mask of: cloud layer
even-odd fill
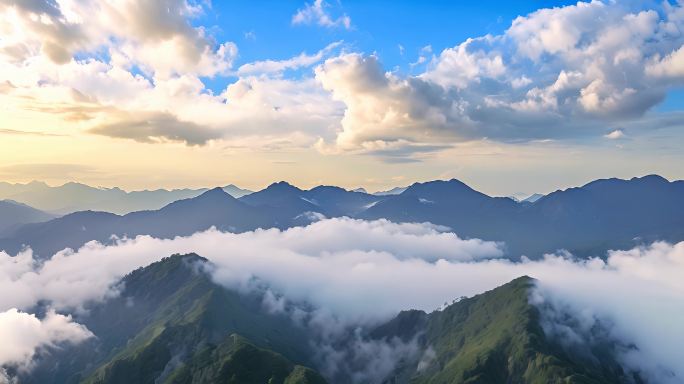
[[[2,296],[0,311],[30,307],[40,300],[60,311],[76,310],[86,302],[102,300],[117,294],[116,281],[130,271],[174,253],[196,252],[213,262],[211,272],[215,281],[230,288],[247,291],[269,287],[264,299],[265,308],[274,311],[284,310],[290,303],[308,303],[317,308],[313,321],[343,328],[355,324],[372,324],[386,319],[403,309],[433,310],[457,297],[477,294],[525,274],[539,279],[537,303],[549,303],[577,317],[585,327],[599,321],[612,325],[608,330],[611,337],[637,346],[638,350],[626,351],[621,358],[626,367],[672,382],[682,382],[683,373],[679,358],[684,340],[681,324],[684,319],[684,284],[680,281],[684,268],[684,244],[656,243],[649,247],[611,252],[606,259],[574,260],[567,255],[550,255],[539,261],[512,262],[499,259],[501,248],[495,243],[460,239],[455,235],[428,224],[396,224],[385,221],[367,222],[349,219],[329,219],[305,227],[286,230],[262,230],[240,234],[223,233],[211,230],[188,237],[164,240],[143,236],[106,247],[92,242],[79,250],[61,252],[42,265],[35,264],[29,250],[14,257],[2,254],[0,260],[0,290],[14,294]],[[370,350],[380,350],[386,346],[359,344]],[[572,331],[582,341],[581,327]],[[395,346],[412,353],[408,345]]]
[[[0,349],[0,383],[10,382],[5,369],[9,367],[20,370],[29,370],[34,356],[41,351],[56,347],[64,343],[78,344],[94,336],[91,332],[81,325],[72,322],[71,317],[58,314],[51,310],[40,320],[35,315],[11,309],[0,313],[0,338],[2,342]]]

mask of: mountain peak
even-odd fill
[[[221,187],[215,187],[213,188],[208,190],[197,197],[198,198],[200,199],[212,197],[221,197],[223,198],[228,197],[232,198],[232,196],[228,193]]]
[[[455,179],[449,180],[438,180],[421,183],[414,183],[400,194],[408,196],[413,195],[428,198],[432,200],[442,198],[452,198],[461,195],[471,195],[475,194],[485,196],[483,193],[478,192],[459,180]]]
[[[599,179],[589,182],[580,188],[591,190],[597,188],[602,188],[608,186],[612,186],[616,187],[622,185],[645,185],[650,186],[665,185],[671,183],[666,179],[660,175],[653,174],[640,177],[634,177],[630,179],[611,178],[603,179]]]
[[[630,180],[631,181],[638,181],[651,184],[668,183],[670,182],[665,178],[659,175],[655,174],[649,174],[651,175],[647,175],[640,177],[635,177]]]
[[[281,181],[273,183],[266,188],[266,190],[270,190],[284,192],[301,192],[302,190],[297,187],[292,185],[289,183],[285,181]]]

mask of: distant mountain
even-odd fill
[[[164,238],[169,238],[181,235],[190,235],[196,232],[208,229],[212,226],[225,231],[239,232],[261,228],[269,228],[279,226],[268,208],[254,207],[239,201],[228,194],[221,188],[214,188],[197,197],[176,201],[158,210],[133,212],[122,216],[105,212],[86,211],[73,213],[47,222],[25,225],[14,231],[12,235],[0,240],[0,249],[16,252],[28,244],[39,257],[47,257],[64,248],[77,248],[91,240],[97,240],[106,243],[110,241],[112,235],[130,237],[144,234]]]
[[[373,194],[376,196],[380,196],[397,195],[405,191],[408,187],[395,187],[389,190],[376,192]]]
[[[352,192],[357,192],[366,194],[368,193],[366,189],[365,188],[359,187],[360,188],[353,189]]]
[[[566,249],[579,256],[602,255],[609,249],[630,248],[639,243],[658,240],[676,241],[684,240],[684,181],[670,182],[659,176],[646,176],[629,180],[611,179],[595,181],[584,186],[551,193],[539,199],[533,204],[519,204],[509,198],[491,197],[476,191],[457,180],[416,183],[399,195],[389,196],[357,216],[366,219],[386,218],[393,221],[406,222],[430,222],[450,227],[461,236],[506,242],[508,256],[515,258],[523,254],[534,258],[559,249]]]
[[[240,188],[232,184],[229,185],[224,187],[223,186],[223,190],[235,198],[239,198],[250,194],[254,192],[253,191],[245,189]]]
[[[480,295],[458,301],[442,310],[428,314],[421,311],[408,311],[400,313],[396,318],[375,329],[370,336],[375,339],[399,338],[406,341],[417,339],[423,352],[415,360],[406,362],[385,382],[398,383],[613,383],[640,382],[625,373],[616,361],[617,353],[604,346],[595,349],[588,355],[566,351],[557,341],[547,338],[541,326],[539,309],[529,303],[530,291],[534,283],[529,277],[522,277],[507,284]]]
[[[74,320],[88,327],[97,336],[84,344],[53,349],[50,354],[41,354],[31,371],[18,371],[21,382],[60,383],[172,383],[319,384],[327,382],[316,370],[316,353],[309,328],[297,325],[286,316],[265,311],[258,293],[239,293],[217,285],[200,265],[208,262],[198,255],[173,256],[132,272],[120,282],[121,293],[103,303],[89,305],[84,311],[74,314]],[[441,310],[429,313],[413,310],[401,312],[393,319],[377,326],[354,329],[349,336],[377,342],[396,340],[415,344],[416,353],[383,363],[396,367],[382,382],[398,384],[419,383],[610,383],[640,382],[638,377],[627,377],[615,359],[616,355],[610,343],[593,346],[582,352],[564,349],[559,342],[545,335],[541,322],[540,309],[528,303],[534,280],[523,277],[486,293],[457,301]],[[349,383],[355,369],[353,364],[344,376],[326,378],[332,383]],[[338,343],[340,348],[345,342],[343,333]]]
[[[158,209],[176,200],[195,197],[207,191],[206,187],[202,189],[148,190],[127,192],[118,188],[98,188],[78,183],[67,183],[61,186],[53,187],[41,182],[33,182],[26,184],[18,184],[0,183],[0,199],[12,199],[29,205],[45,211],[63,214],[87,210],[103,211],[119,214],[125,214],[133,211]],[[224,186],[224,190],[236,198],[241,197],[252,192],[232,185]]]
[[[304,366],[313,354],[307,341],[306,330],[296,326],[286,317],[265,312],[258,297],[238,294],[215,284],[207,273],[196,267],[207,261],[196,255],[176,255],[132,272],[121,281],[120,286],[124,288],[118,296],[100,304],[92,305],[83,313],[74,315],[74,320],[86,325],[97,337],[82,345],[58,350],[39,361],[28,377],[22,377],[22,382],[60,383],[151,383],[227,383],[320,384],[326,382],[318,373]]]
[[[533,203],[519,203],[510,198],[489,196],[473,189],[458,180],[440,181],[413,184],[397,195],[377,196],[330,186],[320,186],[306,191],[284,182],[275,183],[260,191],[235,199],[221,188],[216,188],[196,197],[177,201],[157,210],[133,212],[122,216],[101,212],[78,212],[46,222],[22,225],[0,236],[0,248],[14,252],[29,244],[42,258],[66,247],[78,247],[90,240],[108,241],[112,235],[131,236],[144,234],[167,238],[179,235],[188,235],[214,226],[222,230],[239,232],[262,228],[286,228],[308,224],[323,217],[350,217],[369,220],[385,219],[397,222],[428,222],[448,227],[462,237],[504,242],[508,258],[516,259],[523,255],[534,259],[563,248],[580,257],[605,256],[607,250],[631,248],[639,244],[660,240],[675,242],[684,240],[684,181],[670,182],[660,176],[647,176],[628,180],[614,179],[598,180],[580,187],[554,192],[540,198]]]
[[[56,216],[36,209],[24,204],[9,200],[0,200],[0,236],[9,232],[24,224],[47,221],[56,217]]]
[[[502,240],[499,235],[504,229],[513,224],[514,214],[519,208],[519,204],[509,198],[490,197],[471,188],[456,179],[446,181],[435,181],[424,183],[417,183],[412,185],[399,195],[387,196],[381,201],[359,214],[358,217],[365,219],[378,219],[383,218],[397,222],[428,222],[448,226],[460,236]]]
[[[533,203],[545,196],[542,194],[536,193],[531,195],[526,198],[522,199],[521,202],[528,203]]]
[[[240,201],[256,206],[266,206],[271,207],[284,216],[280,221],[308,212],[317,212],[327,217],[354,216],[363,211],[373,204],[381,200],[379,197],[361,192],[348,191],[340,187],[328,186],[319,186],[309,190],[302,190],[285,182],[279,182],[271,185],[265,189],[240,198]]]

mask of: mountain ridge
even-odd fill
[[[383,196],[345,190],[334,186],[320,186],[304,190],[285,182],[274,183],[261,191],[236,199],[219,187],[209,190],[198,196],[172,202],[157,210],[138,211],[123,215],[89,212],[53,219],[47,222],[20,225],[0,238],[0,248],[14,253],[29,245],[43,258],[66,247],[77,248],[91,239],[107,243],[112,235],[125,236],[148,235],[165,238],[188,235],[213,227],[223,231],[241,232],[264,228],[284,229],[305,225],[325,217],[348,217],[367,220],[385,219],[396,222],[427,222],[447,227],[461,237],[503,242],[506,247],[506,257],[516,259],[524,255],[534,259],[564,249],[580,257],[604,256],[608,250],[631,248],[642,243],[661,240],[674,242],[684,240],[684,181],[670,182],[658,175],[628,179],[602,179],[580,186],[552,192],[531,203],[519,203],[509,198],[488,196],[455,179],[413,184],[400,194]]]

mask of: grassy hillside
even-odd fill
[[[199,382],[216,383],[251,382],[294,383],[321,383],[322,377],[300,365],[307,365],[312,354],[304,328],[292,326],[288,318],[266,313],[258,297],[241,295],[217,285],[202,268],[207,266],[206,260],[196,255],[176,255],[130,273],[120,282],[123,289],[120,296],[89,308],[87,315],[76,318],[97,335],[97,339],[57,355],[54,361],[45,360],[26,382],[57,383],[164,383]],[[262,378],[269,377],[267,381],[249,381],[248,378]]]
[[[324,379],[316,372],[308,368],[298,365],[294,365],[282,356],[269,350],[258,348],[239,335],[233,334],[217,345],[209,345],[196,352],[190,360],[173,371],[164,382],[170,384],[182,384],[186,383],[199,384],[223,383],[236,384],[259,384],[263,383],[282,384],[314,384],[325,383]]]
[[[304,327],[294,326],[287,317],[265,313],[259,296],[241,294],[216,285],[204,270],[211,265],[197,255],[176,255],[131,273],[122,280],[120,296],[89,308],[87,314],[75,318],[96,334],[97,339],[76,347],[71,347],[46,358],[21,382],[107,384],[168,383],[221,383],[318,384],[326,381],[311,368],[316,355],[311,336]],[[430,313],[414,310],[402,312],[392,320],[364,334],[375,341],[397,338],[417,343],[420,354],[398,361],[398,367],[384,382],[393,384],[518,383],[640,383],[639,378],[627,376],[616,362],[610,345],[590,349],[590,355],[565,351],[557,342],[546,337],[540,323],[540,311],[528,301],[535,280],[523,277],[493,290],[454,303],[443,310]],[[352,371],[341,377],[352,377]]]
[[[405,339],[418,335],[425,351],[421,360],[398,371],[388,382],[433,383],[620,383],[628,380],[619,365],[607,354],[593,360],[569,355],[560,347],[546,338],[539,322],[539,311],[528,302],[529,291],[534,283],[531,278],[523,277],[489,292],[459,301],[440,311],[428,315],[419,311],[405,312],[391,322],[375,330],[373,335],[377,338],[395,336]]]

